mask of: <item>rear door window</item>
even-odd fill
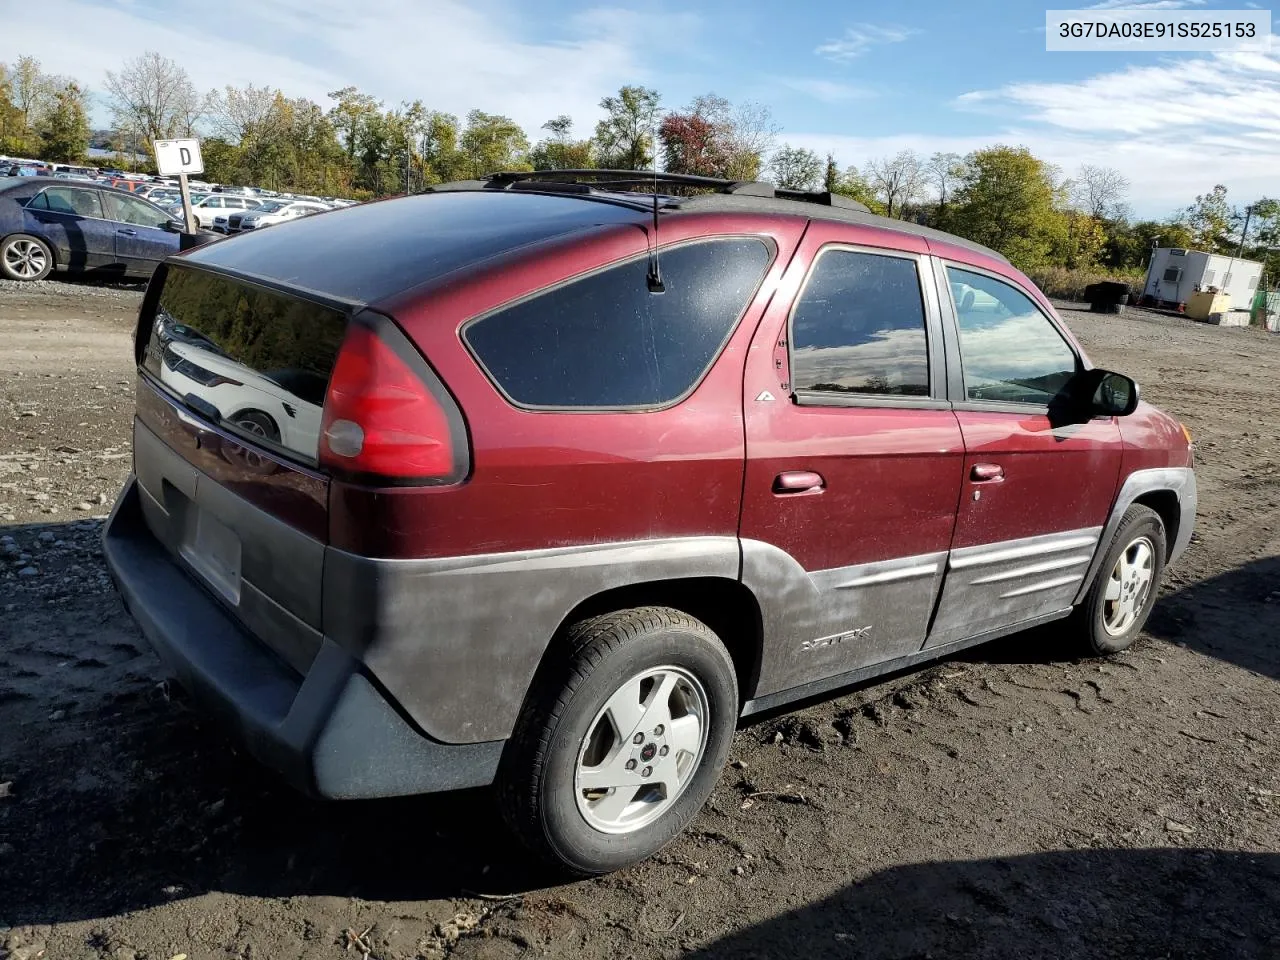
[[[641,257],[571,281],[475,321],[464,328],[463,339],[493,382],[516,405],[538,408],[626,409],[663,407],[678,400],[694,388],[719,353],[754,294],[772,258],[773,248],[758,238],[722,238],[678,245],[661,253],[661,271],[667,292],[655,295],[647,287],[648,258]]]
[[[166,269],[142,365],[169,393],[193,410],[234,433],[313,462],[317,454],[321,416],[327,384],[345,332],[347,315],[334,309],[250,283],[199,270],[171,266]]]
[[[802,398],[822,403],[822,395],[890,397],[927,397],[929,393],[929,365],[925,314],[917,263],[914,258],[830,247],[820,254],[794,307],[791,324],[793,390]]]

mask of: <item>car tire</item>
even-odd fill
[[[506,822],[534,854],[566,876],[583,877],[611,872],[646,859],[680,833],[710,796],[727,757],[739,712],[738,689],[733,662],[717,635],[697,619],[668,607],[642,607],[601,615],[573,624],[564,641],[543,660],[500,764],[497,789]],[[601,786],[616,779],[619,786]]]
[[[1076,609],[1075,620],[1082,633],[1087,650],[1096,655],[1116,654],[1130,647],[1142,629],[1155,603],[1167,556],[1167,539],[1164,524],[1156,511],[1135,503],[1125,512],[1082,604]]]
[[[38,237],[19,233],[4,238],[0,243],[0,274],[6,279],[17,281],[37,281],[46,278],[54,266],[54,255],[48,244]]]

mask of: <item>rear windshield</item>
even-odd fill
[[[170,266],[164,277],[142,365],[162,386],[192,410],[263,445],[312,461],[316,459],[322,408],[327,385],[348,321],[342,312],[243,281],[200,271]]]

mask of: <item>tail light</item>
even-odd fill
[[[318,458],[322,466],[353,479],[394,484],[459,482],[467,475],[469,456],[465,427],[457,405],[426,362],[391,321],[380,317],[370,322],[368,313],[350,323],[329,380],[323,411]]]

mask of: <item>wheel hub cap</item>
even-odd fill
[[[706,748],[709,702],[702,684],[689,672],[672,665],[645,670],[623,683],[596,715],[580,748],[573,784],[579,811],[590,826],[605,833],[628,833],[646,826],[666,812],[684,791],[699,766]]]
[[[1139,537],[1130,543],[1120,555],[1108,579],[1104,596],[1103,622],[1107,633],[1112,636],[1120,636],[1129,631],[1141,615],[1153,585],[1155,549],[1151,541],[1145,537]]]

